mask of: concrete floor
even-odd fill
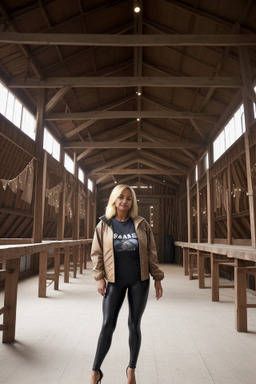
[[[182,267],[174,265],[160,265],[165,272],[164,289],[164,296],[158,303],[154,298],[154,292],[152,283],[149,301],[142,321],[143,340],[136,373],[138,384],[254,384],[256,379],[256,309],[248,309],[248,333],[239,333],[235,331],[234,289],[221,289],[220,302],[211,302],[211,289],[199,289],[197,280],[190,281],[184,276]],[[16,341],[12,344],[0,344],[0,384],[89,384],[90,371],[101,325],[101,297],[96,291],[96,285],[92,278],[89,262],[89,268],[75,279],[71,277],[69,284],[64,284],[61,275],[59,291],[53,291],[53,284],[47,288],[47,298],[37,298],[38,277],[33,277],[19,283],[16,336]],[[120,314],[111,349],[102,366],[104,374],[102,384],[126,384],[125,371],[128,360],[127,303],[125,302]],[[255,296],[248,294],[249,301],[256,302]],[[3,301],[3,295],[0,291],[0,308]],[[211,285],[208,278],[207,285]]]

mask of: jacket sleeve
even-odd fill
[[[91,250],[91,258],[93,263],[93,267],[92,272],[93,276],[96,281],[103,279],[105,276],[104,264],[103,259],[103,242],[102,225],[102,221],[100,221],[96,227],[94,233]]]
[[[157,281],[164,279],[164,273],[163,271],[159,269],[158,262],[158,257],[155,242],[153,233],[151,228],[148,222],[145,221],[147,233],[148,241],[148,249],[149,267],[149,271],[152,276],[154,280],[159,280]]]

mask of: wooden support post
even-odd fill
[[[183,261],[184,275],[186,275],[187,276],[189,272],[188,271],[188,264],[189,252],[189,248],[183,248]]]
[[[212,252],[211,255],[211,277],[212,297],[212,301],[219,301],[219,266],[215,259],[215,256]]]
[[[58,290],[59,288],[59,284],[60,266],[60,248],[56,249],[55,249],[54,266],[54,272],[55,276],[54,285],[54,290]]]
[[[248,191],[249,207],[250,221],[251,235],[251,239],[252,247],[256,249],[256,220],[255,205],[254,194],[251,169],[252,167],[251,163],[249,134],[250,132],[250,123],[253,119],[253,106],[252,99],[255,103],[255,92],[253,91],[253,87],[251,70],[251,66],[249,60],[248,51],[246,47],[239,47],[239,53],[243,83],[243,100],[244,106],[245,128],[244,138],[245,148],[246,167],[247,183]]]
[[[192,223],[191,216],[191,204],[190,187],[190,178],[188,173],[187,180],[187,217],[188,235],[188,242],[191,242],[191,237],[192,239],[191,232]]]
[[[247,309],[246,304],[247,306],[246,289],[247,285],[246,281],[246,270],[242,267],[243,268],[237,267],[235,267],[235,298],[236,320],[236,330],[239,332],[247,332]]]
[[[201,221],[201,208],[200,193],[199,184],[199,180],[197,180],[196,184],[197,190],[196,194],[197,200],[197,242],[200,243],[201,243],[202,233],[201,235],[202,230]],[[197,163],[198,169],[198,176],[199,174],[199,162]]]
[[[60,201],[59,212],[57,220],[57,239],[59,240],[63,240],[64,238],[65,217],[65,208],[66,190],[66,170],[63,170],[64,174],[63,179],[62,192],[60,196]]]
[[[77,273],[78,251],[78,246],[74,246],[73,248],[72,246],[72,250],[73,266],[73,277],[75,278],[77,277]]]
[[[229,245],[232,244],[232,219],[231,200],[231,169],[230,164],[228,164],[227,173],[228,171],[227,177],[228,175],[228,192],[226,197],[227,213],[227,242]]]
[[[70,258],[70,250],[69,248],[71,247],[66,247],[64,250],[64,281],[65,283],[69,283],[69,274]]]
[[[47,268],[48,252],[46,251],[42,251],[44,252],[40,252],[39,259],[39,286],[38,297],[46,297],[46,286]]]
[[[197,254],[197,260],[198,278],[198,284],[200,289],[203,288],[205,288],[205,275],[204,277],[205,271],[204,264],[205,260],[204,258],[204,254],[202,254],[198,249]]]
[[[44,211],[45,199],[46,171],[47,173],[47,153],[45,152],[43,159],[37,163],[37,168],[35,186],[35,196],[34,209],[33,232],[33,240],[35,243],[39,243],[42,241],[43,233]]]
[[[5,279],[5,288],[4,303],[4,307],[8,309],[4,311],[3,316],[3,323],[8,326],[3,329],[3,337],[2,339],[3,343],[9,343],[14,341],[15,337],[16,315],[17,303],[18,281],[20,265],[20,258],[14,259],[6,260],[6,267],[7,271]]]
[[[195,264],[195,263],[197,260],[197,252],[191,251],[189,249],[189,258],[188,262],[189,274],[189,280],[192,280],[193,279],[193,275]]]
[[[41,242],[43,237],[44,208],[45,200],[46,173],[47,171],[47,153],[42,151],[43,146],[44,124],[44,118],[45,96],[45,90],[40,90],[38,103],[36,125],[36,155],[39,160],[37,163],[36,171],[35,186],[35,190],[34,194],[35,198],[34,203],[34,209],[33,232],[33,241],[37,243]]]
[[[210,178],[210,173],[209,168],[206,170],[207,190],[207,215],[208,235],[208,242],[209,244],[213,243],[214,234],[214,230],[213,213],[214,212],[213,207],[213,200],[212,195],[213,197],[212,188],[212,182]],[[209,167],[211,166],[213,162],[213,154],[212,143],[211,146],[209,144],[208,149],[208,157]]]
[[[79,267],[79,271],[81,275],[83,272],[83,263],[84,259],[83,255],[84,251],[84,245],[79,245],[78,248],[78,253]]]

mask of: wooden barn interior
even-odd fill
[[[51,376],[51,370],[37,367],[41,376],[27,375],[28,367],[12,348],[29,330],[29,324],[24,324],[20,332],[19,302],[29,297],[34,306],[43,306],[51,319],[46,296],[55,297],[62,291],[61,305],[67,303],[75,312],[76,295],[65,298],[65,290],[87,289],[94,298],[94,287],[91,275],[90,244],[99,217],[104,214],[110,191],[118,184],[126,184],[133,187],[137,197],[140,214],[150,223],[155,239],[160,263],[166,274],[164,282],[167,291],[186,292],[193,305],[185,304],[192,312],[199,306],[201,311],[191,316],[198,326],[205,316],[210,316],[200,329],[204,338],[216,346],[213,351],[197,348],[203,356],[205,371],[199,370],[196,359],[187,366],[184,358],[176,361],[180,370],[151,356],[147,350],[149,361],[143,361],[138,369],[139,383],[158,384],[254,383],[256,374],[255,363],[250,364],[255,353],[256,320],[255,316],[256,268],[256,0],[86,0],[0,0],[0,300],[2,343],[0,350],[4,358],[3,383],[82,383],[93,356],[92,349],[83,368],[82,350],[73,358],[76,371],[61,371],[60,362],[58,373]],[[217,349],[216,336],[225,339],[227,333],[229,347],[238,351],[227,360],[227,353]],[[158,315],[164,320],[172,307],[173,294],[167,292]],[[109,384],[119,383],[118,349],[115,368],[108,366]],[[25,283],[38,287],[38,302],[30,297]],[[84,303],[94,315],[97,299]],[[149,347],[158,356],[164,354],[160,344]],[[27,309],[33,319],[41,311],[30,308],[28,302]],[[156,309],[152,303],[151,316],[157,328]],[[190,338],[196,338],[193,332],[199,327],[186,327]],[[177,318],[172,318],[180,335],[182,326]],[[213,325],[212,315],[224,317]],[[87,318],[87,331],[96,319]],[[175,351],[168,345],[170,356],[175,356]],[[222,374],[217,370],[220,355]],[[177,336],[176,345],[185,341]],[[13,370],[17,358],[19,370]],[[204,354],[214,356],[208,361]],[[24,299],[17,289],[25,292]],[[210,336],[205,330],[211,326]],[[56,342],[61,350],[59,338]]]

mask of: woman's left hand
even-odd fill
[[[163,294],[163,290],[162,286],[161,281],[159,281],[155,280],[155,296],[158,301],[162,296]]]

